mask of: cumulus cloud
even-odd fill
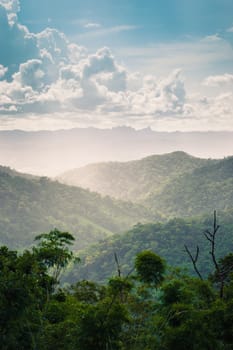
[[[18,13],[20,9],[20,5],[19,0],[0,0],[0,6],[4,8],[6,11],[6,12],[10,25],[14,25],[14,24],[17,20],[17,13]]]
[[[0,5],[4,7],[7,11],[7,12],[11,13],[10,12],[16,13],[19,12],[20,8],[20,5],[19,0],[0,0]]]
[[[233,117],[232,93],[219,94],[211,98],[200,96],[196,97],[190,96],[187,92],[182,71],[178,69],[172,70],[170,74],[159,78],[153,75],[147,75],[131,72],[118,62],[109,48],[102,48],[91,54],[84,48],[70,42],[64,34],[53,28],[47,28],[37,34],[29,32],[28,28],[18,23],[17,16],[19,9],[19,2],[15,0],[0,0],[0,45],[5,49],[0,51],[0,115],[5,116],[17,116],[17,120],[28,118],[33,121],[32,115],[39,118],[46,115],[46,120],[60,118],[64,121],[63,115],[70,119],[70,124],[77,122],[88,123],[92,125],[103,124],[115,125],[125,123],[142,126],[158,124],[162,120],[169,120],[172,124],[180,120],[182,124],[187,120],[207,120],[211,118],[218,121],[225,118],[229,119]],[[206,87],[233,84],[233,75],[227,74],[207,77],[203,83]],[[216,35],[203,38],[202,44],[204,47],[208,41],[214,44],[222,40]],[[119,26],[112,28],[112,34],[119,31],[135,29],[133,26]],[[97,23],[87,23],[86,28],[98,28]]]
[[[205,79],[203,83],[204,85],[209,86],[216,86],[228,84],[233,84],[233,75],[231,74],[226,74],[228,73],[221,75],[210,76]]]
[[[13,73],[17,72],[19,65],[24,62],[33,57],[38,57],[39,53],[35,36],[29,32],[27,28],[17,23],[10,23],[7,14],[6,8],[0,5],[0,25],[1,29],[0,34],[0,47],[5,49],[0,49],[0,63],[6,67],[8,67],[7,78],[10,79]]]
[[[21,64],[19,68],[19,72],[14,75],[14,78],[20,82],[22,86],[28,86],[32,87],[33,91],[43,87],[43,79],[45,75],[43,68],[42,61],[37,59],[33,59]]]
[[[8,68],[3,66],[3,65],[0,64],[0,79],[3,78],[8,69]]]

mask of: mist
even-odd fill
[[[43,176],[54,177],[65,171],[86,165],[86,164],[107,161],[125,161],[142,158],[149,155],[167,153],[175,151],[184,151],[194,156],[202,158],[222,158],[233,154],[233,132],[158,132],[154,131],[149,128],[138,130],[128,127],[119,127],[111,129],[86,128],[52,131],[38,131],[37,132],[16,130],[6,131],[0,131],[0,164],[6,166],[10,167],[22,172]]]

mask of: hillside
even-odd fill
[[[111,276],[117,274],[117,268],[113,253],[117,254],[123,275],[127,275],[132,269],[135,257],[138,252],[145,250],[151,250],[165,259],[170,266],[178,266],[183,268],[187,268],[193,274],[193,268],[189,258],[184,248],[185,243],[195,256],[197,243],[200,248],[198,266],[201,272],[206,276],[212,269],[212,264],[209,253],[210,249],[209,243],[204,236],[203,232],[207,229],[212,230],[213,218],[211,214],[205,217],[181,219],[173,219],[165,223],[138,224],[123,235],[115,235],[102,240],[99,244],[91,246],[86,250],[81,252],[82,264],[77,266],[66,275],[65,280],[71,282],[80,279],[92,279],[98,281],[103,281],[107,279]],[[222,257],[233,250],[233,243],[232,239],[233,229],[233,211],[218,213],[218,222],[220,226],[216,241],[216,252],[218,257]]]
[[[215,209],[220,210],[227,210],[232,208],[233,198],[233,157],[230,157],[218,160],[210,159],[201,159],[193,157],[183,152],[175,152],[169,154],[148,157],[138,161],[134,161],[123,163],[110,162],[90,165],[79,169],[68,172],[59,177],[60,181],[89,188],[103,194],[107,194],[113,197],[131,201],[139,203],[145,206],[154,213],[159,213],[164,218],[193,216],[207,214]]]
[[[166,216],[179,216],[200,215],[211,212],[215,209],[220,210],[227,210],[232,209],[233,199],[233,157],[229,157],[222,160],[214,161],[194,170],[192,173],[182,175],[171,182],[155,197],[152,193],[144,203],[148,207],[152,207],[155,211],[160,210]]]
[[[173,152],[173,153],[162,155],[154,155],[138,160],[127,162],[112,162],[91,164],[84,167],[66,172],[57,178],[64,183],[72,185],[79,186],[107,195],[124,200],[138,201],[142,201],[152,194],[154,195],[161,192],[167,184],[185,173],[190,173],[194,170],[203,166],[209,164],[213,161],[193,157],[183,152]]]
[[[75,236],[76,240],[76,248],[81,248],[110,234],[123,231],[139,221],[147,221],[153,218],[144,207],[130,203],[113,200],[109,197],[104,198],[99,195],[80,188],[67,186],[43,177],[41,178],[31,178],[24,175],[20,176],[18,173],[4,167],[0,169],[0,244],[6,244],[12,248],[21,248],[29,245],[33,242],[33,238],[39,233],[44,232],[56,227],[62,230],[67,230]]]
[[[180,150],[202,158],[217,158],[231,155],[233,147],[233,132],[159,132],[148,128],[137,130],[130,127],[123,126],[110,129],[86,128],[78,128],[66,130],[46,131],[28,131],[16,130],[0,131],[0,164],[4,164],[23,172],[37,174],[53,177],[69,169],[76,168],[92,163],[112,161],[128,161],[149,156],[152,154],[163,154]]]

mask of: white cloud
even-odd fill
[[[21,64],[19,68],[19,72],[15,74],[14,75],[14,79],[19,81],[20,82],[22,86],[29,86],[34,90],[40,89],[44,86],[44,82],[43,79],[45,75],[45,73],[43,69],[42,61],[37,59],[33,59]]]
[[[6,73],[8,69],[8,68],[3,66],[3,65],[0,64],[0,79],[3,78]]]
[[[188,38],[190,40],[175,42],[159,43],[151,44],[150,46],[134,47],[125,47],[118,49],[118,53],[123,61],[124,60],[132,69],[138,69],[142,72],[151,74],[151,72],[157,75],[163,75],[167,74],[178,67],[181,67],[185,74],[192,74],[191,78],[195,80],[197,75],[206,76],[206,71],[210,69],[216,70],[215,69],[220,67],[226,71],[228,67],[232,69],[233,53],[232,45],[224,39],[217,36],[212,36],[201,39]]]
[[[0,6],[0,25],[1,29],[0,34],[0,48],[1,46],[0,55],[0,63],[6,67],[8,67],[7,76],[8,80],[11,76],[11,75],[17,71],[20,63],[22,63],[33,57],[38,57],[39,53],[35,36],[29,32],[27,28],[17,23],[11,24],[8,19],[6,9]]]
[[[227,29],[227,32],[233,33],[233,27],[231,27]]]
[[[190,70],[198,70],[200,66],[204,66],[228,59],[230,61],[233,57],[232,47],[225,41],[216,35],[211,36],[195,41],[169,44],[159,44],[146,48],[135,48],[124,52],[126,56],[139,57],[147,68],[150,74],[133,72],[118,62],[109,48],[102,48],[91,54],[84,48],[70,42],[64,34],[54,28],[48,28],[37,34],[31,33],[26,27],[19,24],[16,16],[14,23],[10,14],[16,15],[19,8],[18,1],[6,1],[0,0],[0,46],[5,49],[0,51],[0,128],[15,123],[15,127],[26,124],[27,119],[30,125],[46,125],[50,127],[66,125],[71,127],[78,125],[112,126],[123,124],[139,127],[151,126],[158,128],[171,128],[186,129],[190,124],[192,128],[204,128],[225,125],[233,125],[232,89],[227,90],[222,93],[218,90],[212,98],[201,95],[191,95],[186,86],[184,76]],[[214,75],[209,75],[203,82],[207,90],[211,86],[230,85],[233,81],[233,75],[229,73]],[[89,28],[97,28],[90,35],[102,35],[135,29],[138,27],[126,25],[107,28],[98,28],[95,23],[89,23]],[[164,72],[162,68],[165,64],[170,73]],[[175,69],[180,65],[182,69]]]
[[[167,115],[171,116],[175,115],[178,116],[178,115],[182,116],[184,109],[185,104],[186,96],[183,79],[181,77],[181,70],[176,70],[169,75],[169,76],[165,78],[160,80],[156,80],[153,76],[145,76],[142,88],[137,91],[133,92],[129,94],[129,99],[130,103],[129,108],[131,113],[139,115],[151,115],[158,118],[163,117]]]
[[[217,34],[213,34],[215,35],[210,35],[205,37],[200,40],[203,42],[211,42],[209,43],[213,42],[217,42],[222,40],[220,36]]]
[[[20,5],[19,0],[0,0],[0,6],[2,6],[6,11],[7,17],[10,25],[12,26],[16,23],[17,19],[17,14],[20,10]]]
[[[204,85],[209,86],[216,86],[228,84],[233,84],[233,74],[226,74],[228,73],[221,75],[210,76],[205,79],[203,83]]]
[[[20,8],[20,5],[19,0],[0,0],[0,5],[4,7],[8,12],[12,12],[16,13],[19,12]]]
[[[133,25],[117,25],[119,26],[107,27],[103,28],[105,27],[95,28],[97,29],[93,31],[89,31],[82,34],[77,35],[74,39],[76,42],[76,40],[94,38],[101,37],[119,33],[126,31],[129,31],[138,29],[140,27]]]
[[[84,28],[90,29],[94,29],[102,27],[101,24],[92,22],[84,24]]]

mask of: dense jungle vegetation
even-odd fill
[[[21,253],[9,249],[4,245],[0,249],[0,327],[1,349],[10,350],[21,349],[102,350],[106,349],[119,350],[138,350],[145,349],[175,350],[233,349],[233,255],[229,253],[218,260],[215,255],[216,245],[209,259],[212,270],[208,277],[194,277],[177,268],[172,268],[158,255],[149,250],[140,251],[134,258],[134,271],[127,275],[123,275],[116,254],[115,259],[118,273],[110,277],[106,283],[101,285],[92,281],[80,280],[70,286],[62,287],[59,283],[61,271],[73,260],[80,261],[70,250],[70,245],[74,240],[73,236],[67,232],[55,230],[36,236],[37,245]],[[208,231],[210,240],[216,244],[218,227],[216,222]],[[206,244],[211,247],[211,242],[206,239]]]
[[[47,178],[21,174],[4,166],[0,168],[0,350],[48,350],[52,349],[85,350],[175,350],[223,350],[233,349],[233,212],[232,208],[233,192],[232,179],[233,157],[220,160],[205,160],[192,157],[182,152],[177,152],[168,155],[148,157],[141,161],[126,163],[125,170],[122,164],[108,163],[103,166],[94,165],[95,174],[101,174],[106,181],[106,168],[111,169],[110,191],[122,194],[115,199],[78,187],[65,185]]]
[[[105,281],[116,272],[114,254],[117,253],[122,270],[126,274],[132,270],[135,255],[142,250],[151,250],[166,260],[169,265],[182,267],[187,269],[188,273],[193,273],[192,265],[185,251],[184,245],[186,245],[194,252],[198,243],[200,251],[198,264],[201,272],[206,276],[210,273],[211,269],[209,262],[209,248],[206,242],[205,234],[205,229],[211,226],[212,215],[205,215],[201,217],[185,218],[175,218],[163,223],[162,222],[143,224],[139,223],[124,234],[110,236],[95,244],[90,246],[84,250],[78,252],[83,261],[79,265],[69,268],[64,279],[65,281],[72,282],[79,278],[90,279],[96,281]],[[218,212],[220,228],[216,238],[217,246],[216,254],[219,258],[225,255],[230,251],[233,251],[233,242],[232,238],[233,230],[233,210]]]

